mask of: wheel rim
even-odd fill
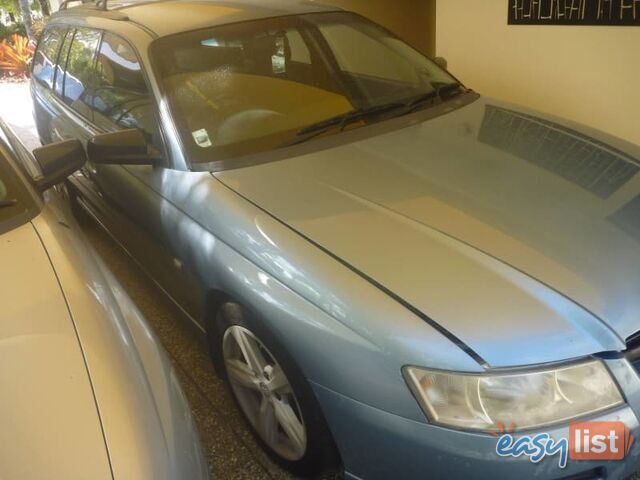
[[[233,392],[243,412],[264,442],[280,456],[290,461],[300,460],[305,454],[307,439],[306,430],[298,401],[284,372],[272,354],[256,336],[246,328],[234,325],[227,329],[223,338],[223,354],[226,371]]]

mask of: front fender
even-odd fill
[[[144,318],[114,278],[86,243],[75,222],[56,194],[48,194],[49,200],[42,213],[33,223],[41,238],[58,277],[74,323],[90,376],[108,450],[114,478],[143,478],[166,479],[183,478],[206,479],[208,475],[200,447],[196,429],[187,403],[169,359],[150,329]]]
[[[408,364],[468,371],[482,371],[481,366],[441,333],[352,271],[267,214],[258,209],[208,174],[164,170],[161,177],[151,179],[153,188],[163,196],[161,214],[164,232],[172,249],[187,269],[207,291],[223,292],[255,313],[293,358],[309,380],[364,403],[420,421],[425,419],[402,377],[401,368]]]

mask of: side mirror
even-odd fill
[[[435,56],[434,61],[439,67],[446,70],[448,68],[448,64],[447,60],[443,57],[436,57]]]
[[[144,133],[140,130],[136,129],[130,129],[97,135],[90,139],[87,145],[87,154],[88,158],[92,163],[99,164],[144,165],[150,165],[158,163],[160,159],[159,153],[149,145]]]
[[[86,155],[82,143],[77,140],[68,140],[47,145],[34,149],[33,152],[34,157],[39,166],[42,173],[42,177],[36,179],[36,185],[39,190],[43,192],[53,186],[63,181],[70,175],[81,168],[86,163]]]

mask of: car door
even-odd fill
[[[196,284],[183,269],[181,260],[175,256],[166,236],[162,215],[166,202],[159,192],[148,186],[157,183],[172,170],[163,165],[104,165],[92,164],[90,160],[85,173],[84,192],[85,197],[92,200],[92,207],[108,229],[164,290],[168,292],[190,315],[195,316],[200,307],[201,297]],[[90,90],[91,126],[85,133],[90,135],[134,128],[143,131],[153,149],[161,156],[164,149],[154,102],[140,62],[134,49],[124,38],[106,31],[98,47]]]

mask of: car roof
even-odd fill
[[[60,11],[55,17],[62,18],[68,15],[91,17],[106,17],[117,20],[130,21],[147,29],[159,36],[164,36],[207,27],[272,17],[330,11],[341,11],[339,7],[323,5],[312,0],[158,0],[154,1],[114,0],[107,2],[107,10],[85,5]]]

